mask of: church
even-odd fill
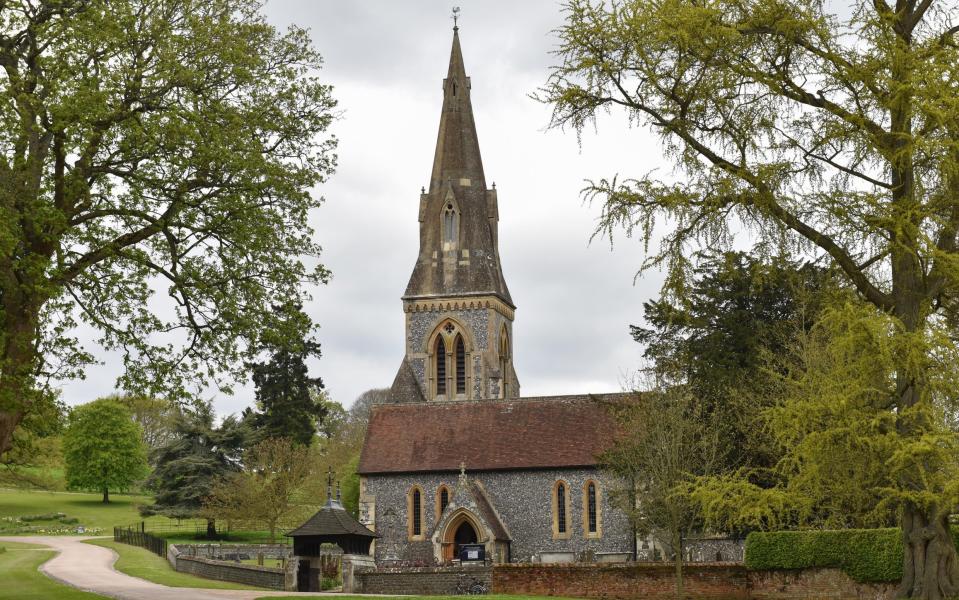
[[[415,566],[445,565],[460,559],[462,547],[479,548],[491,562],[626,561],[636,556],[636,537],[624,513],[612,506],[606,475],[598,468],[596,457],[611,444],[614,426],[595,396],[520,397],[520,382],[513,364],[513,322],[516,308],[503,275],[498,247],[498,190],[487,187],[471,103],[470,79],[466,75],[457,26],[454,29],[448,73],[443,83],[443,103],[429,188],[421,191],[418,213],[420,251],[402,300],[405,317],[405,353],[392,385],[389,403],[374,406],[360,460],[360,521],[378,534],[372,549],[377,564]]]

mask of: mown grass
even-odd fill
[[[37,569],[41,564],[54,556],[56,552],[37,545],[12,542],[0,542],[0,547],[5,549],[0,555],[0,597],[9,600],[31,600],[55,598],[59,600],[90,600],[106,598],[103,596],[78,590],[49,578]]]
[[[102,503],[102,496],[97,494],[41,491],[9,488],[0,490],[0,535],[40,534],[63,533],[83,526],[87,533],[99,529],[101,533],[112,534],[113,526],[133,524],[143,520],[138,513],[136,507],[141,504],[150,502],[149,496],[111,494],[111,502],[107,504]],[[58,513],[65,513],[67,519],[76,518],[80,522],[67,525],[62,524],[55,520],[46,520],[17,523],[16,518],[25,516]],[[171,521],[164,517],[151,517],[144,520],[151,524],[167,523]]]
[[[114,566],[120,572],[156,583],[173,587],[220,589],[257,590],[264,589],[235,583],[212,580],[174,571],[168,561],[152,553],[145,549],[104,539],[98,539],[85,542],[114,550],[119,556]]]

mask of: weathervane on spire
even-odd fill
[[[452,18],[454,21],[454,30],[458,30],[458,20],[461,9],[459,6],[454,6],[452,9]]]

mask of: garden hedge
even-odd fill
[[[754,532],[747,536],[745,548],[745,564],[748,569],[757,570],[799,569],[814,567],[832,567],[841,569],[858,582],[897,582],[902,578],[903,552],[901,529],[896,528],[882,529],[861,529],[810,531]],[[954,530],[953,537],[959,549],[959,536]]]

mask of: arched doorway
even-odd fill
[[[461,546],[465,544],[475,544],[478,540],[477,532],[473,527],[468,520],[464,520],[457,528],[454,535],[453,543],[453,555],[455,558],[459,558]]]

